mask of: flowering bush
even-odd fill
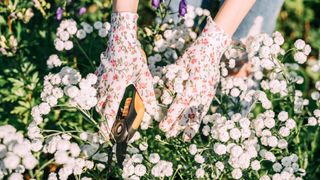
[[[41,93],[36,95],[40,101],[32,102],[31,118],[32,122],[28,124],[25,133],[18,131],[11,125],[0,126],[0,178],[17,179],[66,179],[71,177],[76,179],[111,178],[136,179],[144,178],[149,179],[179,178],[184,179],[198,178],[211,179],[225,178],[240,179],[299,179],[311,177],[313,172],[319,172],[311,166],[317,165],[318,139],[320,119],[320,83],[319,79],[320,65],[319,60],[308,60],[311,47],[302,40],[295,41],[292,48],[286,50],[282,48],[285,40],[279,32],[275,32],[271,37],[265,34],[250,37],[243,44],[235,43],[226,51],[220,63],[221,77],[216,96],[208,113],[202,120],[200,129],[190,143],[184,142],[181,137],[167,138],[158,127],[158,123],[146,113],[138,132],[131,139],[122,169],[117,166],[115,156],[110,156],[110,152],[115,151],[115,146],[99,133],[99,121],[104,118],[98,116],[94,109],[97,102],[95,85],[97,78],[93,73],[98,59],[92,58],[88,52],[90,40],[104,42],[111,25],[106,21],[82,21],[75,19],[64,19],[60,8],[56,17],[62,20],[56,30],[52,46],[55,50],[46,55],[48,73],[44,77]],[[187,6],[185,15],[176,22],[160,8],[156,14],[166,14],[156,18],[155,23],[139,30],[140,39],[147,54],[149,68],[154,77],[154,83],[156,95],[164,114],[177,93],[181,92],[183,83],[188,77],[188,73],[183,69],[172,65],[188,45],[195,40],[199,32],[199,26],[210,13],[204,9]],[[229,75],[238,68],[237,61],[246,60],[251,64],[248,77],[235,77]],[[76,57],[80,53],[84,58],[77,67],[77,57],[71,61],[68,57]],[[35,76],[29,90],[33,91],[38,81]],[[196,112],[191,110],[186,118],[192,117]],[[10,52],[14,52],[14,48],[10,48]],[[22,97],[25,92],[20,92]],[[86,62],[86,66],[80,64]]]

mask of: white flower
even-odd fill
[[[282,33],[276,32],[272,35],[274,35],[274,42],[279,45],[282,45],[284,43],[284,39],[282,35],[280,34]]]
[[[89,34],[93,31],[93,27],[89,24],[85,22],[82,22],[81,24],[85,32]]]
[[[107,36],[108,32],[104,29],[99,29],[98,35],[103,38]]]
[[[287,141],[284,139],[280,139],[278,142],[278,147],[281,149],[286,149],[288,145]]]
[[[268,160],[272,162],[275,162],[276,158],[274,154],[272,152],[268,151],[266,152],[265,152],[264,156],[266,160]]]
[[[86,132],[81,132],[79,136],[81,140],[86,141],[88,138],[88,133]]]
[[[234,145],[230,150],[230,153],[232,157],[238,157],[243,153],[243,149],[238,145]]]
[[[184,22],[185,26],[189,28],[193,27],[194,24],[194,20],[192,19],[186,19]]]
[[[279,134],[284,137],[286,137],[290,135],[290,129],[286,127],[281,127],[279,131]]]
[[[223,142],[227,142],[230,138],[229,133],[226,131],[220,131],[219,134],[219,140]]]
[[[46,115],[50,112],[50,107],[48,103],[43,102],[43,104],[42,102],[39,106],[39,110],[41,114]]]
[[[275,55],[279,53],[281,49],[279,45],[277,44],[273,44],[270,48],[272,54],[276,54]]]
[[[309,117],[308,120],[308,125],[312,126],[316,126],[318,122],[317,123],[317,119],[314,117]]]
[[[72,49],[74,45],[73,46],[73,42],[68,40],[69,41],[65,41],[64,44],[64,49],[67,50],[71,50]]]
[[[22,174],[18,173],[12,173],[8,179],[9,180],[23,180],[24,179]]]
[[[198,151],[197,148],[196,144],[191,144],[189,147],[189,152],[191,155],[195,155],[197,152]]]
[[[301,39],[299,39],[295,41],[294,45],[298,50],[302,50],[305,46],[306,45],[304,41]]]
[[[72,35],[76,34],[77,30],[77,26],[74,24],[75,25],[70,25],[67,27],[67,31]]]
[[[261,176],[259,180],[270,180],[270,177],[268,175],[265,175]]]
[[[55,39],[57,40],[54,40],[54,43],[56,50],[61,51],[65,50],[64,49],[64,42],[59,39]]]
[[[283,157],[281,160],[281,164],[286,167],[287,167],[291,166],[291,162],[292,164],[290,157]]]
[[[230,96],[237,97],[240,95],[240,90],[238,88],[234,87],[233,89],[232,87],[230,94],[232,95]]]
[[[34,168],[36,168],[34,167],[38,164],[38,160],[33,156],[31,155],[27,155],[29,156],[24,157],[22,161],[22,165],[23,164],[25,168],[30,170]]]
[[[202,128],[202,132],[204,136],[209,136],[210,130],[210,126],[206,125]]]
[[[261,166],[259,161],[257,160],[255,160],[251,162],[251,168],[256,171],[260,170]]]
[[[71,142],[70,144],[70,141],[62,139],[61,139],[57,141],[57,152],[58,150],[65,151],[69,150]]]
[[[160,157],[158,153],[151,153],[149,157],[150,162],[154,164],[158,163],[160,159]]]
[[[7,154],[7,149],[5,145],[1,144],[0,145],[0,158],[1,160],[4,156],[5,158],[6,152]]]
[[[271,137],[268,137],[268,145],[271,147],[276,147],[278,143],[278,141],[277,137],[273,136],[269,136]]]
[[[238,164],[241,169],[245,169],[249,168],[250,164],[250,157],[248,153],[244,153],[240,155],[238,160]]]
[[[21,157],[24,157],[30,154],[30,142],[22,142],[24,143],[19,143],[15,145],[14,144],[13,151],[16,155],[17,155]]]
[[[230,137],[235,140],[236,140],[240,139],[241,135],[241,131],[237,128],[232,128],[234,129],[231,129],[230,133]]]
[[[239,121],[241,127],[244,128],[248,128],[250,125],[250,120],[247,118],[241,118]]]
[[[224,144],[216,143],[214,145],[214,152],[219,155],[222,155],[226,153],[226,149],[227,150],[225,145]]]
[[[6,168],[9,169],[13,170],[17,168],[20,162],[20,158],[16,155],[13,153],[7,153],[6,157],[3,159],[3,163]]]
[[[273,43],[273,39],[271,37],[267,36],[266,36],[263,41],[263,44],[267,46],[271,46]]]
[[[315,109],[313,112],[314,116],[318,117],[319,119],[320,117],[320,109]],[[319,84],[319,91],[320,89],[320,81],[318,82]]]
[[[101,21],[96,21],[94,24],[94,28],[97,29],[101,29],[103,25]]]
[[[292,162],[294,163],[298,161],[298,156],[296,154],[292,154],[289,156],[291,161]]]
[[[272,118],[266,118],[264,121],[264,125],[268,128],[270,129],[274,127],[275,125],[275,120]]]
[[[72,86],[65,86],[63,91],[64,91],[65,94],[71,98],[73,98],[77,97],[80,92],[79,88],[75,86],[71,85]]]
[[[235,179],[240,179],[242,177],[242,173],[241,169],[237,169],[239,168],[235,169],[231,172],[232,177]]]
[[[303,50],[303,52],[307,57],[311,52],[311,46],[310,45],[306,45]]]
[[[195,14],[196,12],[197,16],[202,16],[203,14],[203,9],[199,7],[196,7],[195,10]]]
[[[78,30],[76,35],[78,39],[84,39],[86,37],[86,33],[83,29],[79,29],[81,30]]]
[[[61,164],[65,164],[69,162],[69,157],[66,151],[57,151],[54,156],[55,160],[56,163]]]
[[[196,171],[196,177],[199,178],[203,178],[205,174],[205,172],[203,168],[198,168]]]
[[[289,115],[288,116],[288,112],[284,111],[281,111],[278,115],[278,119],[281,121],[286,121],[287,120]]]
[[[288,119],[286,122],[286,127],[290,129],[294,129],[296,126],[296,122],[292,119]]]
[[[58,34],[59,38],[63,41],[67,41],[70,37],[70,33],[69,35],[68,31],[60,31],[62,32],[58,32]]]
[[[219,161],[215,163],[215,165],[217,168],[218,169],[221,171],[225,170],[224,169],[224,164],[220,161]]]
[[[52,67],[57,67],[61,66],[62,63],[58,56],[55,54],[51,54],[53,55],[50,55],[47,61],[47,65],[49,69],[54,68]]]
[[[262,46],[260,49],[259,53],[259,57],[262,58],[268,58],[271,52],[270,53],[270,48],[267,46]]]
[[[147,150],[148,146],[148,143],[147,142],[143,142],[139,144],[139,148],[142,152],[143,151]]]
[[[282,169],[282,165],[281,164],[277,162],[278,163],[274,163],[272,167],[275,172],[280,172]]]
[[[142,164],[139,164],[135,166],[134,171],[136,175],[140,176],[140,177],[145,175],[146,171],[146,167]]]
[[[307,58],[307,57],[304,53],[299,51],[300,52],[296,52],[294,55],[294,59],[297,63],[302,64],[306,62]]]
[[[69,150],[71,154],[72,157],[78,157],[80,154],[81,150],[78,144],[77,144],[73,142],[73,143],[70,144],[70,146]]]
[[[57,175],[56,173],[52,172],[49,174],[48,180],[58,180]]]
[[[106,22],[102,25],[105,27],[106,31],[109,31],[111,27],[110,23],[108,22]]]
[[[203,156],[199,154],[196,154],[195,157],[195,161],[200,164],[204,163],[205,160]]]

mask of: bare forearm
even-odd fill
[[[113,0],[113,12],[137,12],[139,0]]]
[[[222,28],[231,37],[234,33],[246,15],[254,4],[256,0],[225,0],[222,6],[215,17],[214,21],[216,22],[218,26]]]

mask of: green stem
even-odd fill
[[[171,178],[171,180],[174,180],[174,178],[180,169],[180,167],[178,167],[175,172]]]
[[[38,169],[34,175],[34,176],[32,176],[33,179],[34,177],[35,175],[37,178],[40,172],[41,174],[42,172],[42,170],[47,166],[53,162],[54,162],[54,159],[52,159],[50,160],[45,163]]]
[[[76,38],[74,38],[76,43],[78,46],[80,50],[84,55],[86,59],[87,59],[91,66],[94,71],[95,69],[95,67],[91,60],[85,51],[82,47],[79,42]]]

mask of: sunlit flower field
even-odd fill
[[[78,13],[59,8],[53,14],[58,22],[51,32],[46,31],[50,24],[40,31],[39,36],[46,37],[43,43],[30,41],[36,49],[30,54],[40,51],[40,58],[45,60],[37,68],[20,52],[24,47],[17,42],[23,41],[19,36],[0,34],[0,56],[4,64],[15,58],[20,58],[19,67],[25,72],[16,78],[7,76],[18,72],[7,70],[0,74],[0,86],[4,89],[11,89],[4,77],[15,86],[9,91],[1,90],[2,104],[18,102],[18,106],[12,110],[19,120],[10,120],[9,112],[3,111],[0,133],[0,179],[18,180],[23,179],[45,179],[54,180],[79,179],[83,180],[96,179],[258,179],[263,180],[276,179],[317,179],[320,175],[320,147],[319,143],[320,105],[320,59],[316,59],[312,54],[312,47],[305,40],[297,38],[288,43],[286,37],[277,30],[272,35],[262,34],[250,37],[243,43],[235,42],[226,50],[219,64],[220,74],[220,82],[208,113],[201,121],[199,129],[190,142],[185,142],[181,136],[168,137],[159,128],[159,119],[163,118],[174,97],[182,91],[184,82],[188,79],[188,72],[173,63],[197,37],[206,18],[211,13],[207,10],[186,5],[186,14],[174,20],[169,9],[163,4],[157,9],[151,9],[157,16],[147,25],[139,27],[139,38],[148,58],[148,65],[152,74],[161,117],[154,119],[146,113],[139,130],[130,141],[122,169],[117,164],[114,153],[116,146],[100,133],[99,123],[104,119],[94,110],[97,103],[97,96],[96,84],[98,80],[95,71],[103,55],[111,26],[108,19],[99,13],[96,18],[85,17],[92,9],[79,6]],[[51,3],[35,0],[22,5],[26,7],[31,3],[33,7],[16,13],[16,20],[28,22],[33,18],[39,18],[41,13],[45,18]],[[234,76],[241,66],[240,61],[249,62],[247,76]],[[12,12],[18,9],[12,1],[0,2],[2,8],[4,3],[9,2]],[[191,109],[185,118],[194,117],[198,111]],[[104,2],[105,11],[110,10],[111,2]],[[49,51],[41,51],[42,46],[50,47]],[[34,17],[35,10],[40,12]],[[1,15],[0,22],[5,20]]]

